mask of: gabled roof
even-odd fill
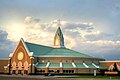
[[[67,48],[55,48],[47,46],[40,45],[27,42],[25,42],[26,46],[29,50],[31,52],[33,52],[33,56],[46,57],[84,57],[93,58],[91,56],[84,54],[81,53]]]

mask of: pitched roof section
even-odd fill
[[[52,50],[52,47],[45,46],[31,43],[27,42],[25,42],[26,45],[30,52],[33,52],[34,57],[35,56],[44,55]]]
[[[77,52],[70,49],[64,48],[53,48],[52,50],[45,55],[42,56],[45,57],[90,57],[90,56]]]
[[[25,42],[26,46],[29,50],[31,53],[32,51],[34,56],[45,57],[89,57],[90,59],[91,56],[84,54],[78,52],[67,48],[55,48],[41,45],[31,43]]]

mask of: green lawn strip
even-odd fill
[[[120,79],[120,76],[91,76],[85,75],[87,76],[60,76],[57,78],[98,78],[107,79],[111,79],[109,78],[114,79]]]

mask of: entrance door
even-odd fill
[[[24,74],[28,74],[28,70],[24,70]]]
[[[18,70],[18,74],[21,74],[21,70]]]
[[[24,74],[28,74],[28,68],[29,66],[27,61],[25,61],[24,64]]]
[[[12,74],[16,74],[16,70],[14,70],[13,69]]]
[[[22,62],[19,62],[18,65],[18,74],[22,74]]]

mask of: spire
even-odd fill
[[[59,26],[58,28],[55,35],[59,34],[57,35],[62,36],[63,35],[61,30]]]
[[[59,48],[64,47],[64,38],[62,32],[60,28],[60,26],[59,26],[56,32],[54,39],[54,46]]]

